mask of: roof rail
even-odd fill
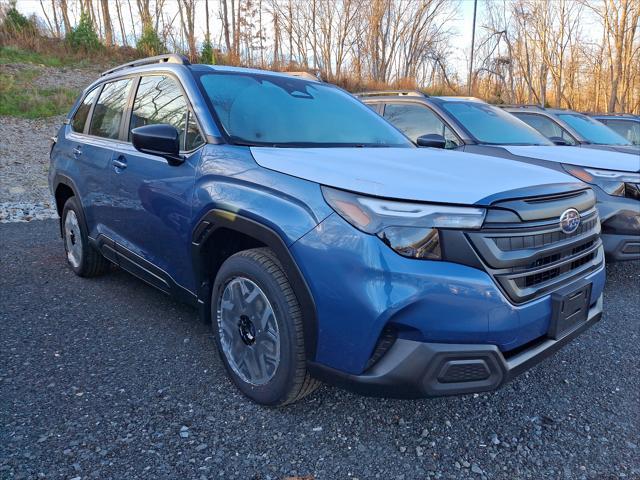
[[[186,65],[190,65],[189,60],[184,56],[180,54],[165,54],[136,60],[118,66],[103,72],[101,76],[107,75],[123,69],[152,64],[168,63]]]
[[[542,106],[537,104],[497,104],[496,106],[500,107],[501,108],[537,108],[543,110],[546,108]]]
[[[320,75],[320,71],[315,74],[305,71],[295,71],[291,72],[287,71],[282,71],[284,72],[279,72],[281,73],[311,81],[322,82],[321,76]]]
[[[622,117],[637,118],[640,116],[638,115],[627,113],[600,113],[582,112],[586,115],[588,115],[594,117],[598,117],[615,116]]]
[[[420,91],[416,90],[380,90],[378,91],[370,91],[355,93],[354,95],[358,97],[386,96],[407,96],[428,97],[428,95]]]

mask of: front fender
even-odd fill
[[[193,202],[194,221],[192,227],[192,254],[198,301],[201,317],[206,319],[210,310],[210,296],[211,280],[203,263],[208,239],[219,229],[232,230],[254,239],[274,251],[281,263],[300,305],[305,323],[304,331],[307,359],[315,359],[317,336],[317,324],[315,303],[307,282],[288,248],[296,241],[314,228],[333,212],[325,202],[318,184],[260,167],[254,160],[248,148],[228,145],[208,145],[203,155],[197,178]]]
[[[200,164],[195,187],[193,207],[194,229],[208,211],[216,209],[253,220],[274,230],[283,240],[286,245],[290,245],[314,228],[333,212],[325,202],[319,184],[263,168],[256,163],[247,147],[227,145],[207,145]]]

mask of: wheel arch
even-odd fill
[[[53,182],[53,193],[56,205],[56,209],[59,217],[59,223],[60,235],[63,236],[62,225],[62,216],[64,205],[69,198],[75,195],[82,208],[82,206],[78,190],[74,182],[68,177],[57,173]],[[81,221],[85,222],[86,226],[86,220],[84,216],[84,210],[78,213],[82,216]]]
[[[216,272],[224,260],[232,254],[248,248],[267,247],[273,251],[280,262],[299,303],[303,315],[305,347],[307,359],[315,358],[317,338],[317,319],[315,303],[308,285],[282,237],[274,230],[268,226],[255,220],[224,210],[212,209],[199,220],[192,232],[192,259],[197,289],[198,308],[202,320],[208,323],[211,321],[211,290]],[[216,255],[217,252],[221,252],[221,245],[228,244],[229,236],[234,240],[233,248],[223,250],[228,254]]]

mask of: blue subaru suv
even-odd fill
[[[418,149],[398,130],[346,92],[328,84],[266,71],[190,64],[184,57],[170,55],[137,61],[108,71],[84,91],[59,131],[51,150],[50,184],[60,216],[60,226],[69,265],[80,276],[98,275],[117,265],[159,289],[197,307],[203,320],[212,323],[214,340],[230,378],[247,397],[264,405],[283,405],[308,395],[322,379],[373,395],[416,397],[493,390],[566,344],[600,319],[605,275],[599,220],[592,189],[561,172],[498,158],[482,158],[468,153]]]

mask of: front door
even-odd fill
[[[113,216],[117,225],[118,238],[114,239],[121,247],[121,254],[144,266],[148,262],[158,268],[181,286],[194,291],[190,249],[191,245],[191,210],[196,170],[199,162],[202,142],[194,117],[189,118],[189,109],[183,92],[176,80],[169,76],[161,75],[142,76],[138,85],[126,134],[128,141],[119,145],[114,152],[112,163]],[[160,123],[173,125],[179,131],[186,162],[172,167],[163,157],[138,152],[130,142],[131,129],[141,126]],[[155,279],[151,278],[150,282],[155,284]]]

